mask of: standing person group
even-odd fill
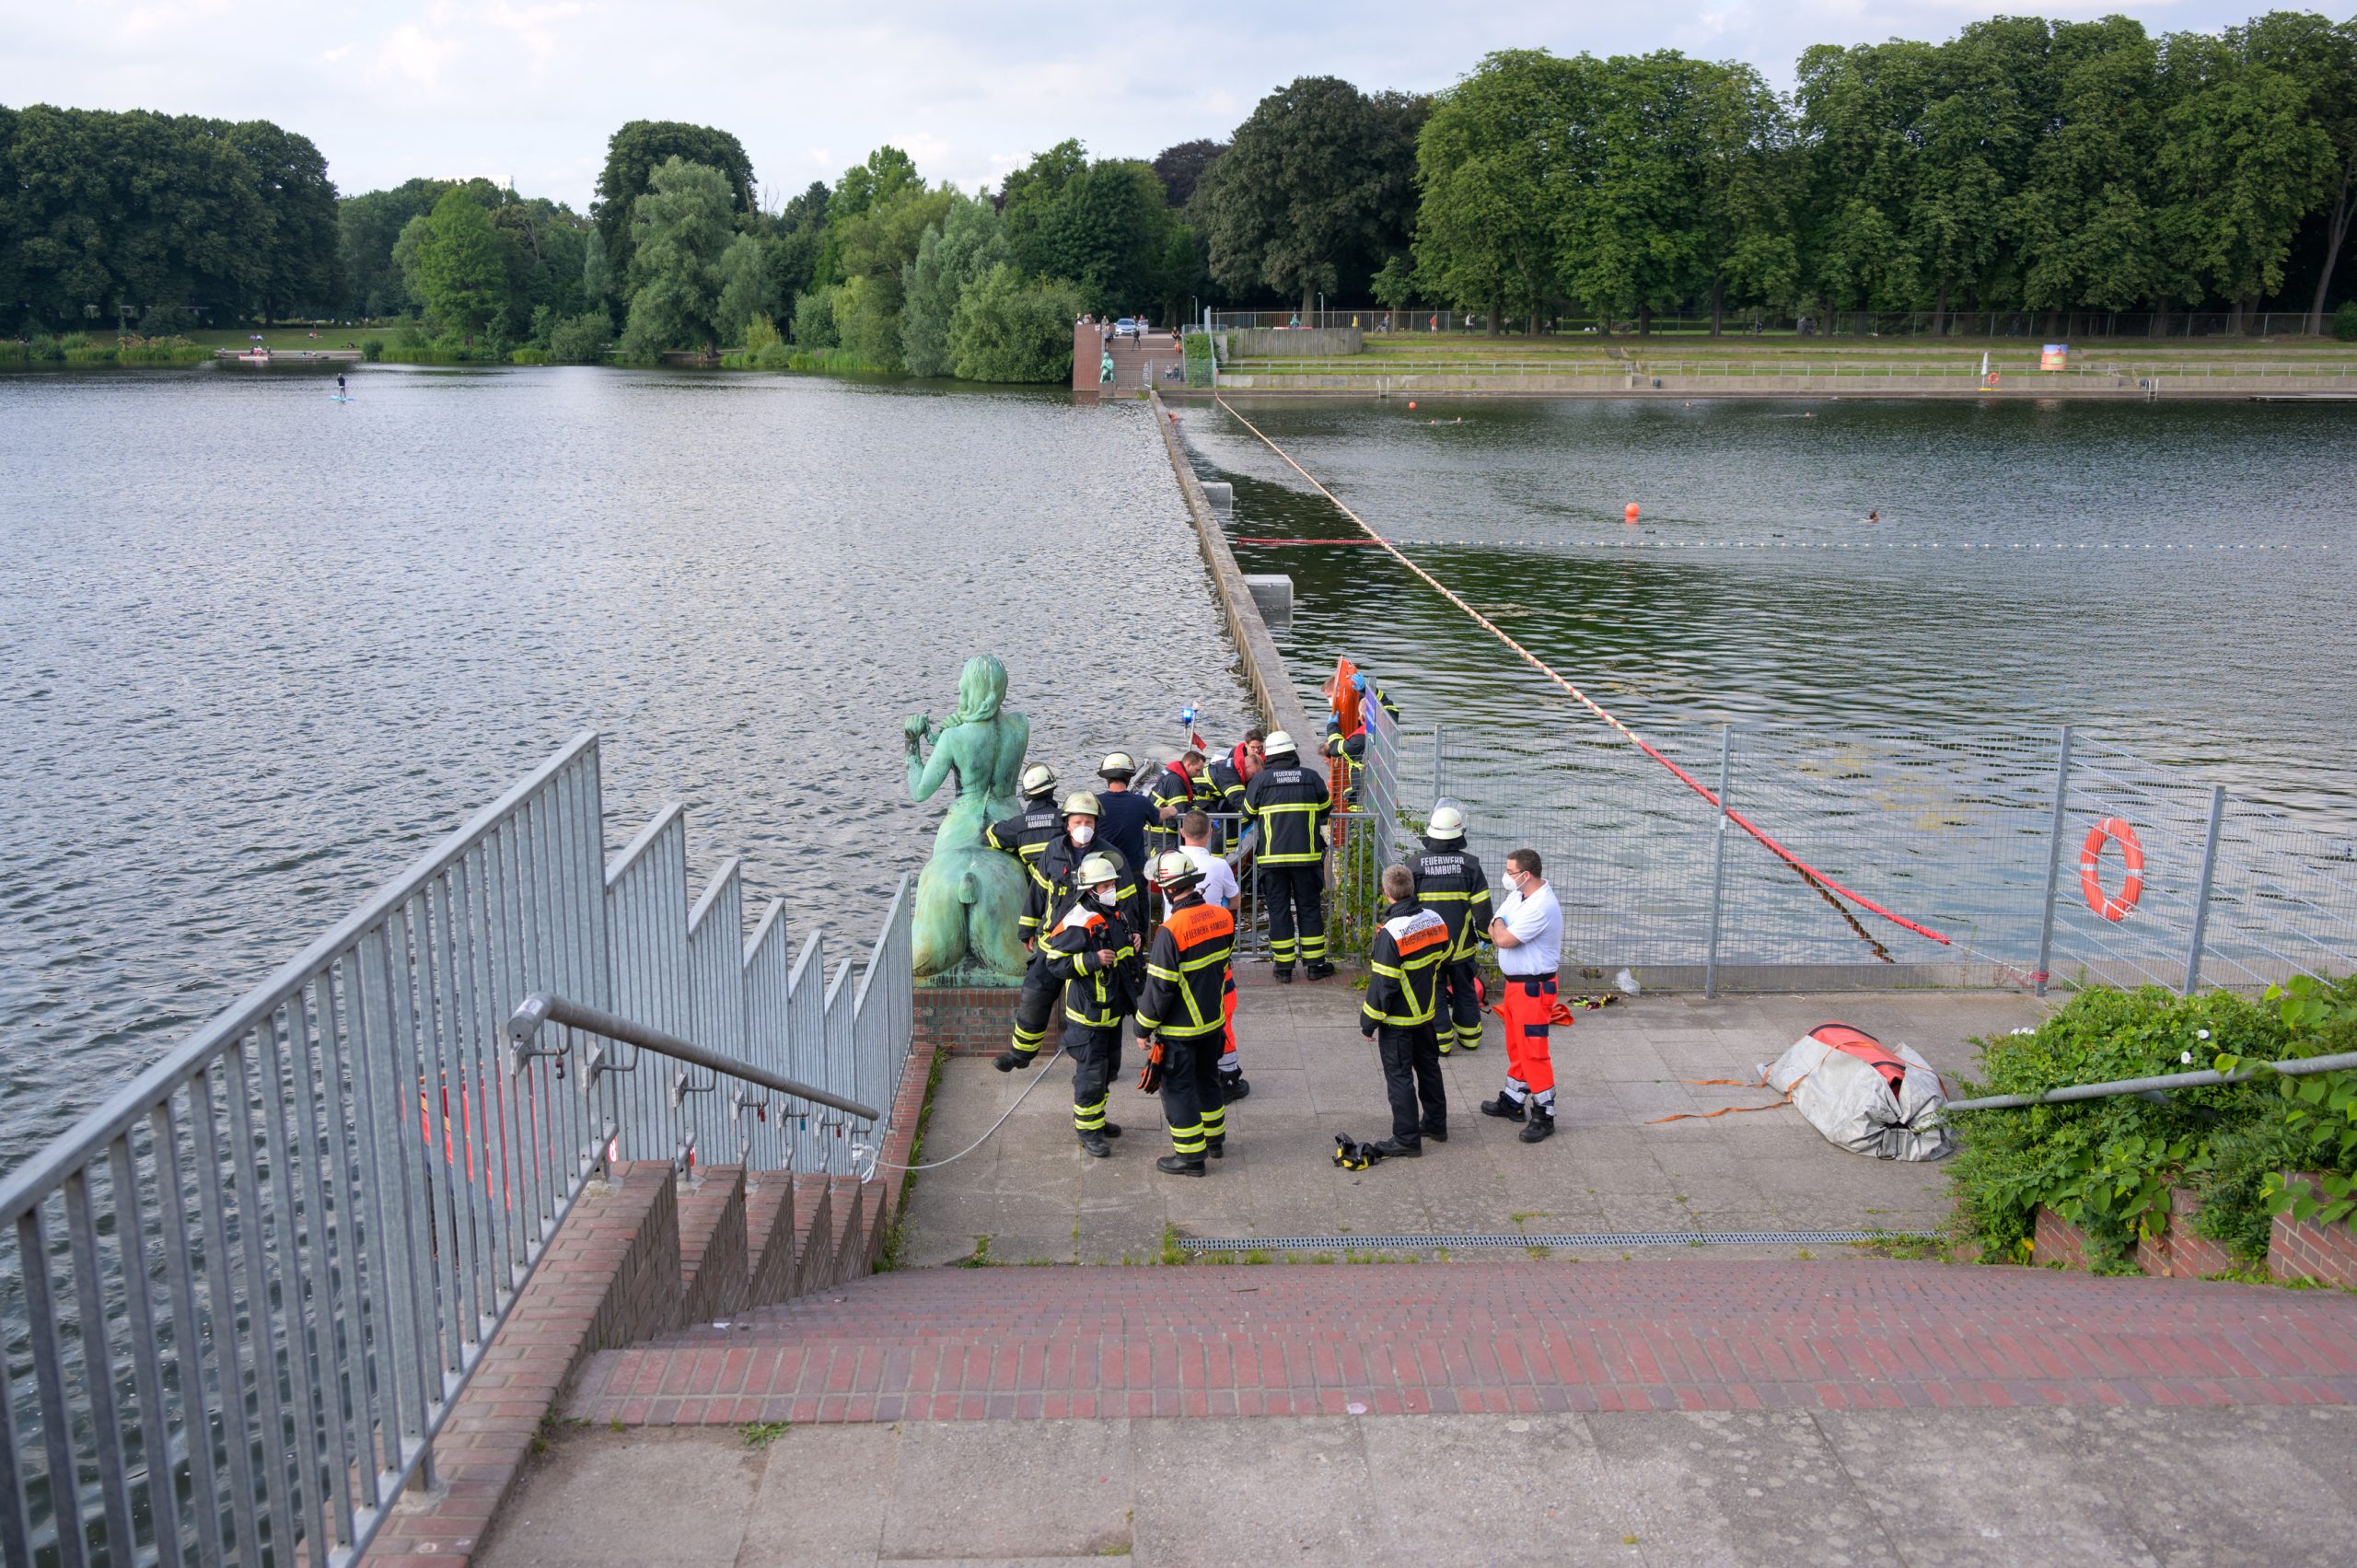
[[[1074,1119],[1080,1147],[1092,1157],[1109,1157],[1122,1128],[1109,1116],[1109,1086],[1120,1070],[1124,1027],[1133,1018],[1147,1062],[1140,1086],[1160,1094],[1173,1149],[1156,1167],[1170,1175],[1199,1176],[1225,1151],[1227,1104],[1249,1094],[1237,1055],[1232,962],[1237,884],[1232,868],[1212,846],[1213,825],[1205,808],[1218,808],[1231,785],[1240,796],[1260,772],[1258,730],[1216,765],[1207,766],[1202,749],[1182,753],[1144,794],[1130,788],[1140,769],[1127,752],[1111,752],[1099,766],[1102,792],[1074,792],[1057,803],[1055,770],[1035,763],[1021,775],[1024,810],[986,829],[984,843],[1020,860],[1028,877],[1018,928],[1030,956],[1018,994],[1010,1044],[993,1063],[1003,1073],[1034,1065],[1060,1010],[1062,1050],[1074,1061]],[[1160,923],[1149,919],[1148,889],[1162,895]],[[1297,835],[1289,825],[1281,835],[1289,845]]]

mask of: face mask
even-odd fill
[[[1095,835],[1095,829],[1091,826],[1085,825],[1070,830],[1069,835],[1074,844],[1085,846],[1092,842]]]

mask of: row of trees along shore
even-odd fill
[[[1936,45],[1909,41],[1805,50],[1788,96],[1747,66],[1664,52],[1607,58],[1504,51],[1437,96],[1364,91],[1335,77],[1303,77],[1266,96],[1226,143],[1201,138],[1146,160],[1091,157],[1079,141],[1060,143],[985,192],[931,182],[894,146],[784,200],[765,199],[741,142],[724,129],[634,121],[614,134],[589,214],[482,180],[424,180],[339,199],[316,146],[277,125],[150,114],[0,108],[0,302],[35,332],[135,317],[148,332],[258,319],[401,319],[392,356],[560,360],[735,347],[738,362],[1047,381],[1068,374],[1072,320],[1085,310],[1181,318],[1193,304],[1313,306],[1318,297],[1457,308],[1529,325],[1575,310],[1645,331],[1657,311],[1796,313],[1856,309],[1949,312],[2306,308],[2319,330],[2357,203],[2357,24],[2281,11],[2216,33],[2148,34],[2137,21],[1994,17]]]

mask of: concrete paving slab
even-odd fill
[[[1736,1562],[1880,1564],[1905,1562],[1808,1414],[1790,1412],[1699,1412],[1593,1416],[1586,1422],[1616,1480],[1616,1490],[1647,1564],[1694,1564],[1705,1568]]]
[[[1125,1423],[1042,1421],[1024,1423],[1020,1444],[1009,1444],[1005,1427],[995,1423],[915,1423],[905,1426],[899,1446],[896,1483],[884,1522],[880,1553],[884,1559],[970,1559],[1001,1561],[1100,1556],[1132,1547],[1132,1453]]]
[[[896,1492],[902,1432],[896,1426],[845,1426],[826,1430],[804,1427],[790,1429],[759,1451],[762,1479],[745,1518],[744,1539],[737,1568],[766,1568],[766,1564],[859,1565],[875,1563]],[[640,1498],[641,1504],[658,1516],[670,1505],[661,1498]],[[743,1450],[739,1434],[723,1430],[713,1436]]]
[[[728,1568],[737,1562],[762,1471],[761,1456],[725,1434],[635,1431],[568,1433],[532,1472],[477,1551],[476,1560],[503,1568],[627,1568],[633,1563],[672,1568]]]
[[[969,1256],[976,1235],[991,1234],[994,1257],[1097,1260],[1149,1256],[1160,1248],[1166,1222],[1196,1237],[1362,1235],[1415,1227],[1505,1233],[1515,1213],[1578,1216],[1579,1227],[1615,1232],[1690,1228],[1701,1215],[1713,1229],[1928,1228],[1946,1212],[1945,1179],[1939,1167],[1885,1165],[1833,1148],[1789,1107],[1703,1119],[1691,1113],[1774,1101],[1767,1090],[1683,1083],[1689,1077],[1746,1075],[1817,1022],[1841,1017],[1888,1040],[1904,1039],[1950,1071],[1969,1062],[1968,1033],[1998,1033],[2040,1016],[2044,1004],[2006,993],[1875,993],[1868,996],[1743,997],[1644,996],[1586,1014],[1558,1038],[1559,1133],[1543,1145],[1520,1145],[1515,1126],[1477,1114],[1507,1070],[1499,1044],[1444,1059],[1453,1136],[1415,1165],[1342,1179],[1329,1163],[1336,1132],[1368,1140],[1388,1134],[1388,1110],[1375,1054],[1354,1028],[1359,993],[1341,986],[1248,986],[1238,1018],[1252,1095],[1231,1109],[1230,1154],[1200,1183],[1154,1174],[1151,1160],[1167,1150],[1158,1103],[1138,1094],[1128,1073],[1112,1088],[1111,1115],[1130,1130],[1113,1161],[1087,1161],[1074,1152],[1067,1069],[1059,1064],[981,1154],[923,1179],[911,1202],[906,1257],[922,1264]],[[926,1146],[935,1158],[972,1142],[1015,1101],[1023,1075],[1001,1075],[979,1058],[946,1064]]]
[[[1278,1420],[1130,1423],[1135,1450],[1137,1557],[1160,1568],[1223,1568],[1240,1562],[1297,1563],[1344,1568],[1389,1556],[1388,1530],[1378,1519],[1378,1491],[1371,1481],[1359,1422],[1347,1417]],[[1412,1484],[1409,1477],[1397,1477],[1394,1484]]]

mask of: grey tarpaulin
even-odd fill
[[[1952,1151],[1952,1138],[1940,1119],[1945,1103],[1945,1087],[1929,1063],[1909,1046],[1887,1047],[1847,1025],[1829,1023],[1811,1030],[1761,1073],[1770,1086],[1788,1095],[1794,1106],[1834,1144],[1875,1158],[1916,1161],[1936,1160]],[[1889,1074],[1876,1062],[1889,1063]],[[1903,1069],[1895,1086],[1890,1078]]]

